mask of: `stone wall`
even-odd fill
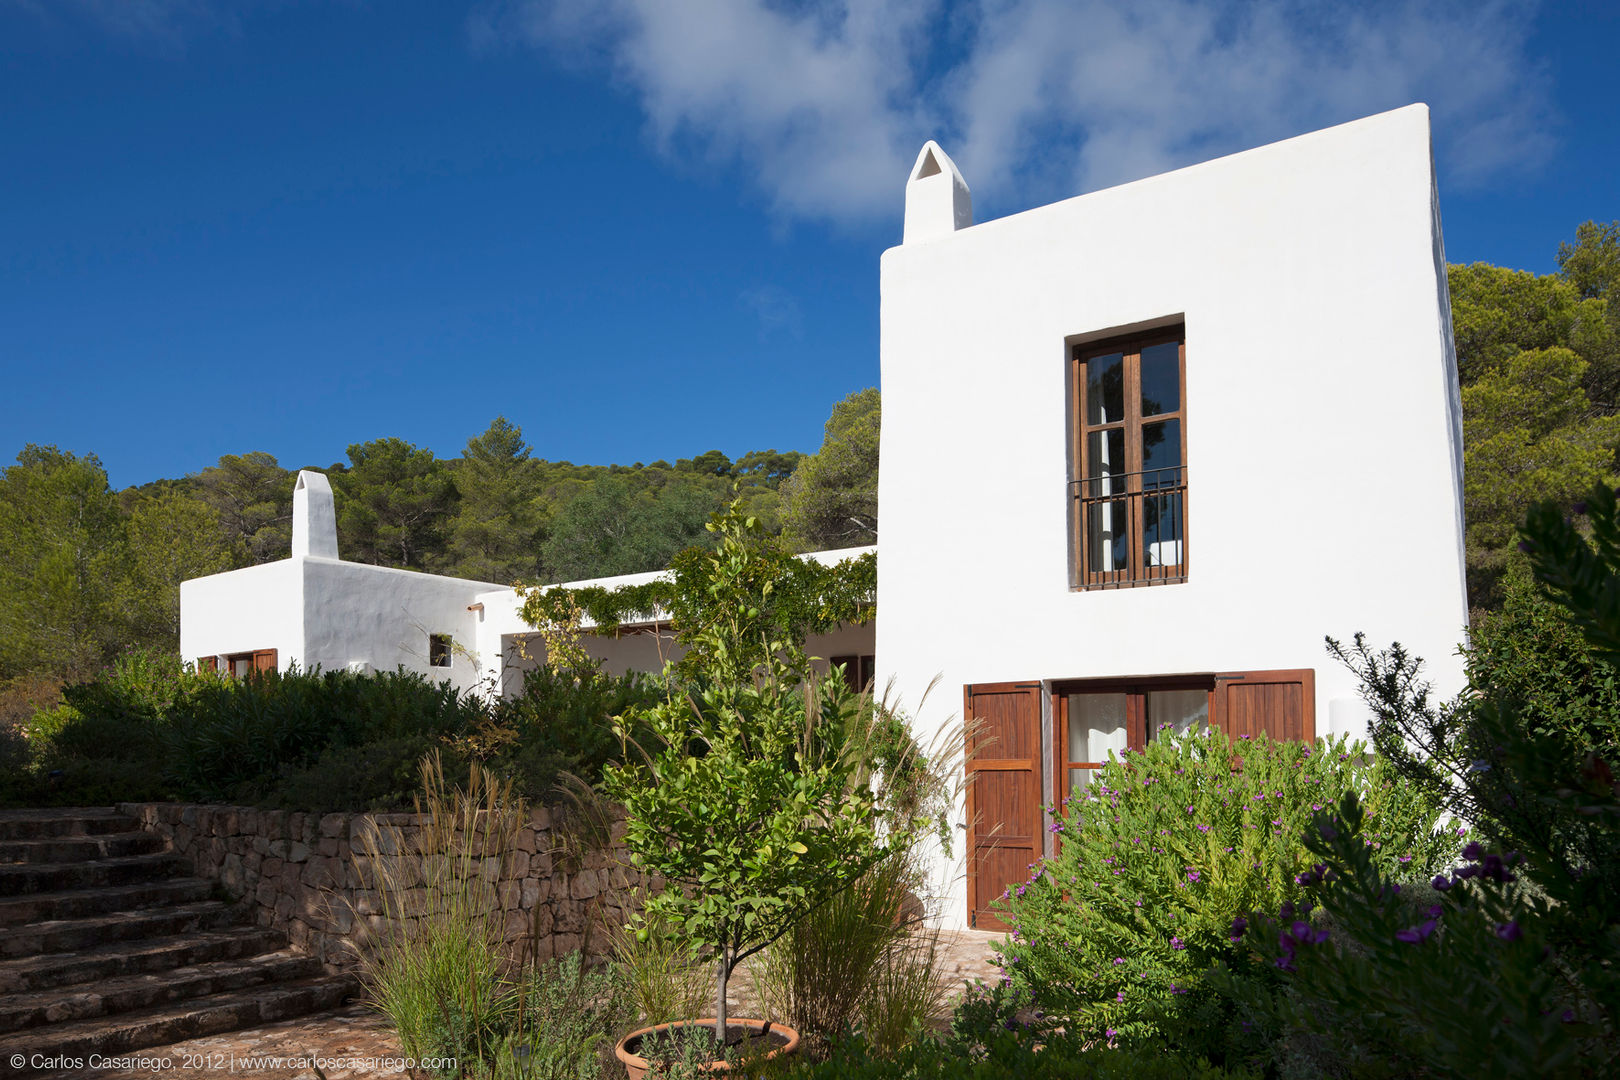
[[[416,814],[316,814],[237,807],[155,803],[125,803],[119,809],[135,817],[145,829],[162,837],[173,851],[189,859],[197,876],[216,881],[226,893],[251,909],[258,924],[282,931],[292,944],[320,958],[330,968],[348,968],[355,964],[354,942],[368,930],[383,927],[381,897],[360,870],[362,825],[369,816],[384,828],[384,851],[397,844],[410,851],[418,827]],[[644,881],[630,866],[618,841],[623,825],[614,825],[611,846],[572,857],[563,854],[565,831],[547,808],[534,809],[495,885],[507,940],[516,942],[531,934],[541,959],[587,947],[592,955],[604,954],[609,946],[608,928],[623,923],[633,890]],[[427,890],[418,877],[407,891],[402,910],[423,909]]]

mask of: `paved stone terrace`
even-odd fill
[[[411,1075],[399,1061],[403,1051],[385,1019],[364,1005],[350,1004],[334,1012],[212,1036],[138,1052],[147,1058],[167,1058],[170,1064],[166,1070],[137,1065],[123,1068],[58,1073],[93,1080],[150,1080],[156,1076],[199,1080],[319,1080],[310,1058],[328,1080],[392,1080]],[[1001,935],[983,932],[961,931],[944,934],[946,972],[957,986],[972,981],[993,981],[1001,974],[992,962],[990,943]],[[734,1004],[744,1015],[752,1000],[744,979]],[[278,1065],[263,1061],[268,1058],[282,1058]]]

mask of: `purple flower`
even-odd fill
[[[1183,950],[1185,947],[1185,943],[1178,937],[1173,936],[1170,940],[1171,947],[1175,950]]]
[[[1241,916],[1237,916],[1233,921],[1231,927],[1231,939],[1234,943],[1240,941],[1246,932],[1248,925],[1248,920]]]
[[[1111,1042],[1116,1036],[1118,1034],[1116,1029],[1110,1028],[1105,1028],[1105,1038]]]
[[[1476,841],[1472,841],[1462,850],[1462,857],[1471,861],[1479,861],[1483,856],[1483,850],[1480,844]]]
[[[1200,879],[1200,872],[1189,867],[1187,870],[1187,880],[1190,882],[1198,882]]]
[[[1435,919],[1431,918],[1418,926],[1404,929],[1396,932],[1395,936],[1397,940],[1409,944],[1418,944],[1427,939],[1432,933],[1437,923]]]
[[[1117,957],[1113,960],[1113,964],[1117,966],[1125,964],[1126,960],[1122,957]]]
[[[1507,941],[1516,941],[1522,938],[1522,931],[1518,923],[1511,920],[1496,927],[1495,933],[1500,938]]]
[[[1331,823],[1325,822],[1320,826],[1319,832],[1324,840],[1331,841],[1337,838],[1338,833],[1335,827]]]
[[[1125,995],[1123,991],[1119,991],[1116,996],[1117,1000],[1122,1003],[1125,999]]]
[[[1431,882],[1431,887],[1437,891],[1445,892],[1450,889],[1455,882],[1443,875],[1437,875]]]

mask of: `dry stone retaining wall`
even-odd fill
[[[118,807],[191,862],[198,876],[217,882],[227,894],[252,907],[258,924],[282,931],[291,943],[318,957],[329,968],[349,968],[356,962],[351,942],[368,927],[381,928],[382,897],[360,875],[355,854],[362,852],[362,824],[369,816],[384,828],[385,848],[393,836],[409,850],[418,818],[413,814],[302,813],[242,807],[128,802]],[[618,842],[623,826],[613,827],[613,844],[605,850],[589,850],[576,859],[560,856],[562,832],[549,809],[537,807],[519,833],[517,847],[497,885],[507,940],[516,942],[532,932],[541,960],[586,947],[597,956],[608,950],[606,928],[623,922],[635,888],[643,884]],[[418,881],[403,901],[406,912],[425,908],[427,888]]]

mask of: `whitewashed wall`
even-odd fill
[[[942,684],[917,720],[926,734],[960,715],[962,686],[979,682],[1314,667],[1317,729],[1363,731],[1353,678],[1324,654],[1323,636],[1366,631],[1375,643],[1398,639],[1424,658],[1443,692],[1462,686],[1457,647],[1465,632],[1459,413],[1427,108],[1419,105],[964,229],[915,230],[882,257],[882,444],[878,672],[914,703],[937,674]],[[1190,581],[1184,584],[1108,591],[1070,591],[1068,341],[1157,321],[1185,321]],[[959,921],[965,908],[959,880],[946,909]]]

